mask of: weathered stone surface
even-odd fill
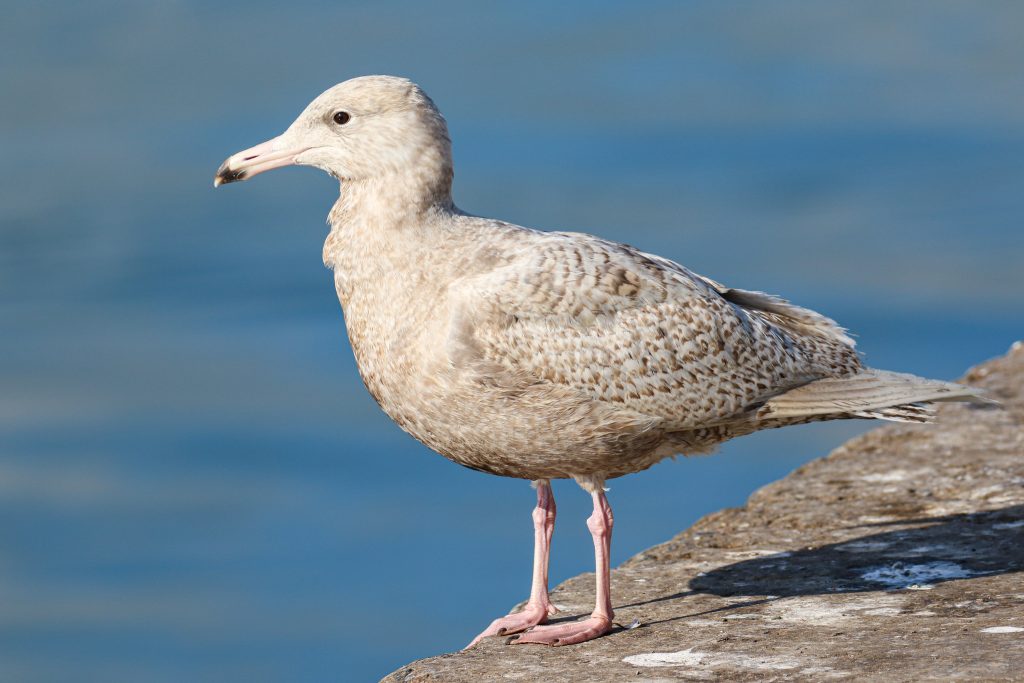
[[[987,389],[1004,408],[944,405],[937,425],[891,425],[872,431],[755,493],[744,507],[713,513],[671,540],[637,555],[612,573],[617,622],[625,625],[639,619],[639,628],[617,630],[595,641],[569,647],[512,646],[495,637],[471,650],[414,662],[387,676],[386,682],[525,680],[529,681],[804,680],[913,681],[936,680],[1024,680],[1024,344],[1018,342],[1008,355],[970,370],[964,381]],[[553,591],[553,601],[572,619],[590,612],[594,579],[589,573],[569,580]]]

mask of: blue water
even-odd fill
[[[526,484],[457,468],[408,438],[381,415],[360,384],[320,250],[337,185],[311,169],[286,170],[213,192],[212,174],[224,156],[279,133],[313,96],[339,80],[366,73],[399,73],[422,83],[446,113],[455,142],[457,202],[467,210],[544,228],[587,230],[669,256],[730,285],[776,292],[832,315],[856,332],[870,364],[948,379],[1024,337],[1024,85],[1024,4],[945,4],[930,2],[825,3],[612,3],[517,3],[484,11],[478,3],[112,3],[0,3],[0,508],[0,677],[4,680],[374,680],[411,659],[456,649],[529,591],[532,493]],[[617,524],[612,559],[618,563],[864,430],[851,421],[758,434],[727,445],[719,456],[669,463],[611,484]],[[562,482],[552,572],[555,582],[592,568],[587,496]]]

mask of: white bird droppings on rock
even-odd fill
[[[861,577],[865,580],[881,584],[887,587],[897,589],[928,590],[932,588],[929,582],[968,578],[977,574],[955,563],[946,561],[938,561],[922,564],[906,564],[899,562],[886,566],[873,568],[862,573]]]
[[[781,670],[802,668],[802,664],[799,660],[781,657],[769,656],[756,657],[738,653],[720,652],[701,652],[690,648],[685,650],[674,652],[656,652],[626,656],[622,661],[635,666],[650,667],[692,667],[709,668],[734,667],[759,670]]]
[[[768,610],[770,614],[779,615],[784,621],[817,626],[834,626],[865,615],[876,616],[888,616],[899,614],[904,601],[901,597],[888,594],[874,595],[846,595],[839,598],[823,598],[803,597],[797,600],[786,600],[772,605]]]
[[[862,477],[863,481],[884,483],[885,482],[893,482],[902,481],[908,478],[909,475],[907,471],[901,469],[897,469],[889,472],[868,474]]]

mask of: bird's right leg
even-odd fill
[[[535,484],[537,492],[537,504],[532,514],[535,534],[535,546],[532,585],[530,597],[522,611],[494,620],[490,626],[473,640],[467,647],[471,647],[485,637],[517,633],[546,622],[548,616],[557,613],[548,596],[548,574],[550,547],[556,513],[556,508],[549,480],[537,480]]]

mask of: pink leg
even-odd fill
[[[531,596],[522,611],[494,620],[490,626],[473,640],[466,648],[472,647],[484,637],[517,633],[546,621],[548,616],[558,611],[550,604],[548,593],[548,574],[550,547],[556,513],[556,507],[549,481],[541,480],[536,482],[537,496],[537,504],[532,514],[535,532],[535,546]]]
[[[517,639],[515,643],[535,643],[553,645],[568,645],[588,641],[606,633],[611,629],[613,614],[610,592],[610,570],[609,563],[611,534],[613,526],[613,515],[603,490],[599,488],[592,495],[594,503],[594,512],[586,522],[593,536],[595,551],[596,575],[596,604],[592,616],[581,622],[535,627]]]

